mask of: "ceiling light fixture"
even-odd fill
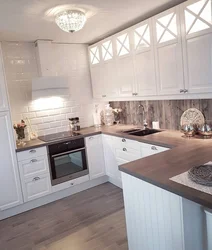
[[[83,11],[75,10],[67,10],[62,12],[61,12],[56,15],[55,20],[56,24],[60,27],[59,28],[66,32],[70,32],[72,33],[78,31],[83,28],[85,24],[87,19],[86,18],[85,13],[81,12]]]

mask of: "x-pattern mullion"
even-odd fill
[[[109,52],[109,48],[110,48],[112,42],[111,41],[109,42],[107,47],[106,48],[104,44],[103,46],[105,50],[104,61],[108,53],[111,57],[112,59],[113,55]]]
[[[97,47],[95,52],[94,53],[91,49],[90,52],[92,53],[93,57],[92,62],[90,63],[94,64],[93,63],[96,58],[98,62],[99,60],[99,58],[97,56],[98,47]]]
[[[188,35],[195,24],[198,19],[205,23],[206,24],[211,26],[211,24],[207,22],[207,21],[200,17],[200,16],[208,3],[208,1],[206,1],[198,14],[196,14],[187,8],[186,7],[186,11],[187,11],[192,15],[195,17],[195,18],[190,27],[188,31],[187,32]]]
[[[118,54],[119,55],[122,49],[125,48],[128,52],[129,50],[125,45],[125,43],[128,37],[127,33],[126,36],[123,42],[123,44],[117,37],[117,40],[120,44],[121,46],[119,51]]]
[[[164,30],[160,37],[158,41],[159,44],[161,40],[166,31],[167,31],[173,35],[175,37],[176,37],[176,33],[175,35],[169,28],[169,24],[170,25],[172,21],[175,16],[175,13],[174,13],[167,25],[168,26],[163,25],[160,21],[157,20],[158,24],[162,26],[164,29]]]
[[[149,27],[148,25],[147,25],[143,33],[142,34],[142,35],[135,30],[135,32],[140,38],[136,48],[137,49],[143,39],[147,44],[149,44],[150,45],[148,41],[144,38],[144,36],[146,32]]]

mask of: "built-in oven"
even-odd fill
[[[49,145],[48,147],[49,153],[50,166],[51,173],[52,185],[57,185],[57,184],[89,174],[86,158],[85,143],[83,138],[79,138],[81,139],[76,139],[59,143]]]

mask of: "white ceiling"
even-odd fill
[[[93,43],[105,37],[123,29],[163,10],[167,9],[186,0],[0,0],[0,40],[9,41],[34,41],[38,39],[42,39],[53,40],[54,42],[67,43]],[[71,34],[64,32],[58,28],[54,22],[55,7],[67,4],[73,6],[85,9],[87,12],[89,17],[85,26],[81,31]]]

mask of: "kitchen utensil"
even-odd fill
[[[188,125],[199,126],[197,127],[204,125],[205,121],[204,114],[203,116],[202,112],[195,108],[191,108],[191,109],[186,110],[181,117],[180,124],[181,126]]]

